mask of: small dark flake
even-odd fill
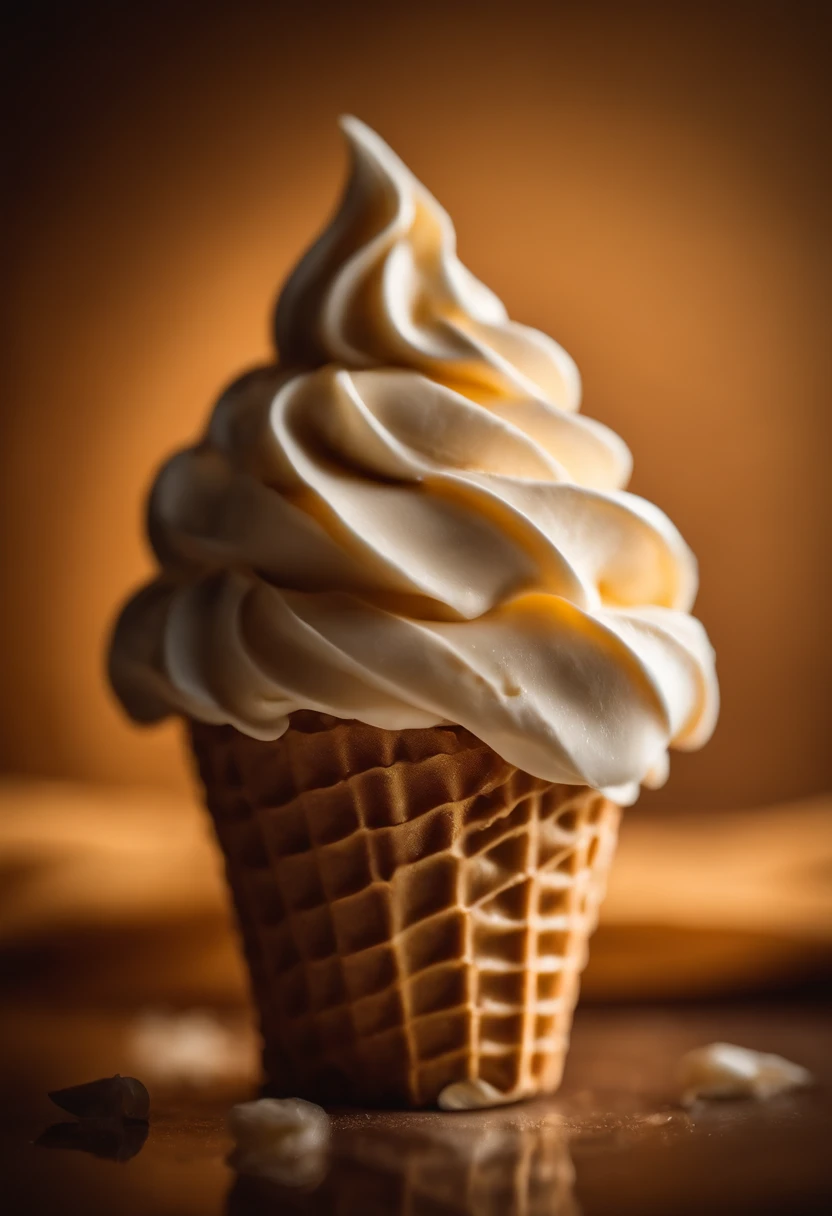
[[[120,1119],[146,1121],[149,1115],[150,1099],[146,1087],[136,1078],[117,1075],[52,1092],[48,1096],[58,1107],[82,1119]]]

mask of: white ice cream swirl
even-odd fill
[[[130,714],[147,722],[174,711],[268,739],[282,734],[290,712],[305,707],[395,730],[447,721],[465,726],[515,765],[548,780],[591,785],[629,802],[642,782],[663,780],[668,746],[698,747],[712,732],[718,699],[711,648],[699,623],[688,615],[697,587],[695,560],[671,522],[654,506],[622,490],[631,470],[628,449],[610,430],[577,414],[581,382],[571,358],[552,339],[509,320],[501,303],[459,263],[450,218],[377,135],[354,119],[344,120],[354,166],[339,213],[287,282],[275,313],[279,364],[245,375],[220,398],[203,440],[164,466],[151,493],[148,530],[163,573],[128,602],[118,622],[110,657],[111,681]]]

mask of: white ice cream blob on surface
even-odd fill
[[[473,1110],[503,1105],[516,1099],[512,1096],[508,1096],[486,1081],[480,1078],[475,1078],[453,1083],[445,1087],[439,1095],[438,1102],[440,1109],[448,1111]]]
[[[326,1157],[330,1141],[330,1120],[325,1111],[317,1105],[298,1098],[282,1099],[265,1098],[238,1104],[228,1114],[228,1128],[236,1144],[229,1161],[239,1173],[265,1177],[285,1186],[306,1186],[318,1181],[326,1171]]]
[[[716,1042],[687,1052],[679,1062],[678,1071],[682,1105],[689,1106],[702,1099],[752,1098],[764,1100],[786,1091],[811,1085],[814,1079],[808,1070],[775,1054],[763,1053],[732,1044]]]

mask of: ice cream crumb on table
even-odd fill
[[[775,1054],[763,1053],[728,1043],[715,1042],[688,1052],[683,1056],[678,1069],[682,1105],[690,1106],[702,1099],[725,1099],[746,1097],[764,1100],[793,1089],[812,1085],[814,1079],[808,1070]]]
[[[325,1111],[317,1105],[298,1098],[282,1099],[263,1098],[235,1105],[228,1114],[228,1128],[236,1143],[230,1161],[238,1173],[260,1176],[285,1186],[303,1186],[314,1184],[326,1172],[326,1156],[330,1140],[330,1120]]]

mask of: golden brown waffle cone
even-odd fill
[[[255,741],[230,728],[192,723],[192,741],[226,862],[261,1022],[266,1074],[275,1091],[316,1100],[367,1105],[434,1106],[447,1086],[462,1082],[487,1083],[508,1100],[555,1089],[560,1082],[578,985],[616,837],[619,808],[588,787],[553,785],[514,768],[466,730],[453,726],[391,732],[310,712],[298,712],[281,740]],[[463,1088],[460,1099],[483,1102]]]

